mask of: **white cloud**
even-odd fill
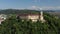
[[[51,6],[41,6],[43,7],[36,6],[32,6],[26,9],[37,10],[41,10],[39,9],[44,10],[59,10],[60,8],[60,6],[55,6],[57,7]]]
[[[56,7],[50,6],[48,7],[43,7],[43,9],[48,10],[59,10],[60,8],[59,9],[60,6],[54,6]]]
[[[32,6],[31,9],[33,9],[37,10],[39,8],[36,6]]]
[[[60,10],[60,6],[54,6],[56,7],[52,6],[30,6],[26,8],[14,8],[17,9],[25,9],[36,10]]]
[[[36,6],[32,6],[32,8],[38,8]]]

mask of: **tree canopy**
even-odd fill
[[[47,21],[43,23],[39,22],[41,21],[33,22],[33,24],[31,20],[27,21],[26,20],[22,21],[22,19],[16,18],[16,15],[13,15],[9,18],[2,22],[2,24],[0,26],[0,34],[60,34],[60,18],[58,19],[54,18],[54,16],[52,16],[46,13],[44,13],[44,19]]]

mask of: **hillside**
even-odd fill
[[[16,19],[16,15],[11,14],[14,15],[2,22],[2,24],[0,26],[0,34],[60,34],[60,17],[59,19],[55,18],[56,17],[47,13],[44,13],[44,19],[47,21],[43,23],[40,22],[42,21],[32,22],[31,20],[27,21],[26,20],[22,21],[23,20],[18,17]]]

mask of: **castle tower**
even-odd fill
[[[39,10],[41,10],[40,15],[40,21],[43,23],[44,22],[43,13],[42,9]]]
[[[43,21],[43,12],[41,10],[40,20]]]

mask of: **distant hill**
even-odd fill
[[[3,9],[5,10],[0,10],[0,14],[14,14],[25,13],[36,13],[40,12],[40,10],[30,10],[26,9],[22,10],[14,9]],[[55,11],[49,10],[43,10],[41,11],[47,12],[53,12]]]
[[[0,10],[0,14],[15,14],[26,13],[39,13],[41,11],[39,10],[40,11],[36,10],[30,10],[26,9],[24,10],[12,9],[6,9],[4,10]],[[60,10],[41,10],[43,11],[48,13],[52,15],[55,15],[60,17]]]
[[[54,12],[48,12],[49,14],[54,15],[60,17],[60,12],[56,12],[58,11]]]
[[[33,10],[23,10],[11,9],[8,9],[4,10],[0,10],[0,14],[14,14],[25,13],[37,13],[39,11]]]

